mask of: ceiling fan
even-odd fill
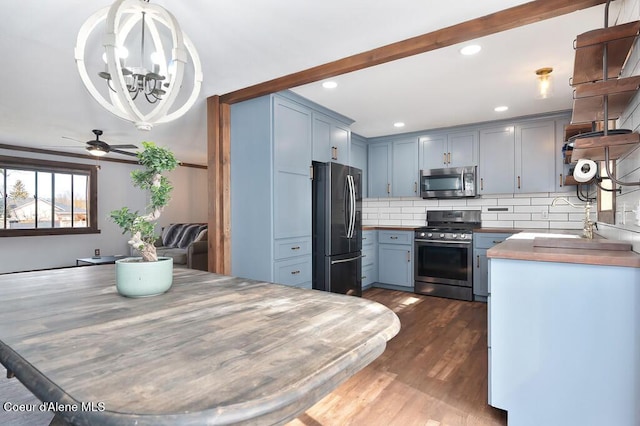
[[[133,152],[123,151],[123,149],[138,149],[137,146],[130,144],[111,145],[99,139],[99,137],[103,134],[103,130],[95,129],[91,131],[96,135],[95,140],[91,140],[84,142],[82,142],[72,138],[63,136],[63,138],[87,144],[85,148],[91,155],[98,156],[103,156],[111,152],[135,157],[137,154]]]

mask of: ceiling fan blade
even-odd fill
[[[117,149],[110,149],[109,153],[116,153],[130,156],[137,157],[137,154],[135,153],[124,151]]]
[[[77,142],[82,143],[84,144],[85,142],[79,140],[74,138],[65,136],[61,136],[61,138],[71,140]]]
[[[111,148],[116,149],[120,148],[123,149],[138,149],[138,147],[134,145],[128,144],[124,144],[120,145],[109,145]]]

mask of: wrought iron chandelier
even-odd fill
[[[165,9],[146,0],[116,0],[112,5],[96,12],[84,23],[79,32],[75,49],[75,59],[82,80],[89,92],[99,104],[118,117],[133,122],[139,130],[150,130],[154,124],[168,122],[180,117],[193,106],[199,93],[202,80],[202,72],[199,57],[191,41],[181,29],[175,17]],[[88,72],[85,57],[88,42],[97,26],[103,22],[106,28],[102,38],[104,70],[92,73]],[[181,89],[188,63],[193,70],[192,91],[181,106],[171,110]],[[129,52],[136,49],[139,43],[139,55],[132,58]],[[101,87],[100,80],[105,87],[98,91],[94,79]],[[147,105],[137,105],[136,99]],[[167,46],[169,40],[173,45]],[[97,63],[97,59],[90,64]]]

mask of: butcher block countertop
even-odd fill
[[[365,225],[367,226],[362,226],[362,230],[364,231],[369,230],[385,230],[406,231],[413,231],[417,228],[420,228],[416,226],[389,225]]]
[[[398,333],[400,325],[397,315],[383,305],[360,298],[237,278],[189,269],[174,269],[174,284],[164,295],[135,299],[118,296],[115,287],[115,264],[0,275],[0,362],[42,401],[59,404],[54,411],[59,421],[80,425],[155,425],[280,424],[294,418],[384,352],[387,341]]]
[[[612,266],[616,266],[640,268],[640,254],[629,250],[624,251],[620,250],[594,249],[557,247],[546,247],[536,245],[536,238],[518,239],[516,234],[516,239],[509,239],[487,250],[487,257],[492,258],[552,262]],[[547,231],[551,233],[571,233],[571,231],[560,232],[556,231]],[[559,238],[558,241],[573,241],[569,239]],[[579,240],[583,245],[590,240]],[[580,231],[572,231],[579,236]],[[544,233],[545,231],[536,231],[536,233]],[[597,243],[597,238],[592,241]],[[610,241],[602,239],[598,241]]]

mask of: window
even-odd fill
[[[96,167],[89,165],[0,156],[0,236],[22,236],[97,233],[97,178]]]

